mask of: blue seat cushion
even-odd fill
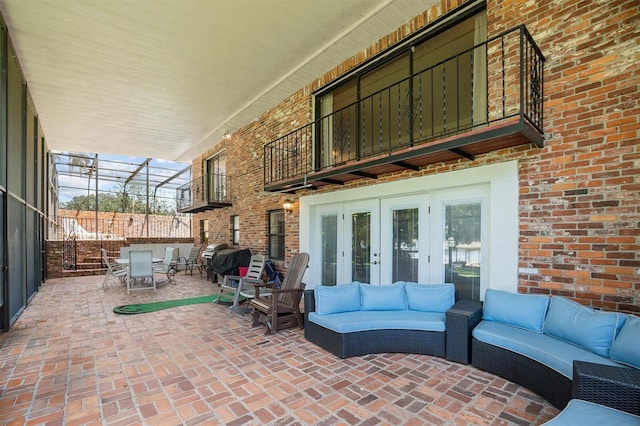
[[[363,311],[339,313],[327,315],[319,315],[313,312],[309,313],[308,320],[318,325],[339,333],[346,333],[373,330],[395,329],[410,330],[435,331],[445,331],[445,313],[422,312],[405,310],[406,311]]]
[[[347,312],[360,310],[360,287],[358,282],[334,286],[318,286],[314,288],[315,304],[315,311],[321,315],[342,312]]]
[[[407,302],[404,287],[405,283],[396,283],[396,284],[377,286],[377,285],[360,284],[361,304],[361,309],[370,311],[385,310],[407,310]]]
[[[588,425],[597,425],[636,426],[640,425],[640,417],[629,413],[587,401],[576,399],[572,399],[559,415],[543,425],[550,426],[565,426]]]
[[[483,320],[472,332],[473,337],[480,341],[517,353],[537,361],[549,367],[570,379],[573,375],[573,361],[577,360],[616,366],[621,366],[607,358],[598,355],[588,350],[552,336],[496,322]]]
[[[408,308],[412,310],[430,312],[439,312],[443,313],[452,307],[455,301],[455,286],[452,284],[427,284],[405,283],[405,291],[407,298]]]
[[[615,337],[619,322],[624,320],[624,315],[610,312],[598,311],[584,306],[564,297],[554,296],[551,300],[543,328],[543,332],[583,347],[603,357],[609,357],[609,351]]]
[[[483,319],[491,321],[495,321],[541,333],[549,302],[549,297],[544,295],[522,294],[491,289],[487,289],[485,296],[485,301],[483,309]]]
[[[626,321],[620,332],[614,341],[610,351],[610,356],[612,360],[637,368],[640,368],[640,318],[632,315],[626,317]]]

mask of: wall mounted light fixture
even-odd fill
[[[231,137],[231,135],[229,131],[225,131],[224,135],[222,136],[226,139],[230,139]]]
[[[293,202],[289,200],[285,200],[283,203],[283,208],[287,213],[291,214],[293,210]]]

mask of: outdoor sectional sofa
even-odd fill
[[[484,303],[467,300],[454,301],[453,284],[429,284],[401,283],[385,286],[352,283],[333,287],[322,286],[305,292],[305,338],[342,358],[375,353],[402,352],[441,356],[460,363],[472,363],[475,367],[491,372],[532,390],[560,409],[566,408],[557,421],[549,424],[561,425],[565,418],[572,424],[601,416],[635,421],[640,411],[640,318],[632,315],[600,311],[585,307],[564,297],[522,294],[493,290],[487,290]]]
[[[463,300],[455,303],[455,290],[453,284],[423,284],[399,282],[391,285],[377,286],[355,282],[337,286],[321,286],[305,291],[305,338],[342,358],[375,353],[395,352],[434,355],[465,363],[469,363],[471,330],[480,321],[481,303]]]
[[[557,407],[563,409],[572,397],[578,398],[591,393],[601,394],[602,398],[597,402],[640,415],[640,349],[640,318],[626,314],[600,311],[583,306],[564,297],[513,293],[487,289],[482,316],[482,320],[472,332],[472,363],[475,367],[491,372],[532,390]],[[582,376],[581,394],[578,390],[577,374]],[[589,391],[590,383],[597,385],[601,390]],[[589,382],[587,376],[600,379]],[[581,375],[581,371],[587,368],[589,373]]]

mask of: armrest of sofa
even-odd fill
[[[457,362],[467,364],[471,363],[471,333],[482,317],[482,302],[464,299],[456,302],[446,313],[446,359]]]
[[[631,367],[627,368],[580,361],[574,361],[573,366],[572,398],[581,399],[603,405],[640,416],[640,370]]]
[[[308,312],[315,312],[315,294],[313,288],[308,290],[304,290],[303,296],[304,298],[304,323],[307,324],[308,322]]]

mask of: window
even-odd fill
[[[268,212],[268,254],[269,258],[277,260],[284,260],[285,240],[284,210],[276,210]]]
[[[323,168],[366,157],[380,154],[486,123],[486,56],[483,49],[472,47],[486,41],[486,13],[482,12],[456,23],[449,28],[436,34],[426,34],[408,43],[391,57],[378,64],[368,66],[317,95],[316,113],[317,125],[316,166]]]
[[[239,216],[237,215],[232,215],[231,218],[230,222],[231,228],[231,237],[232,245],[239,245],[240,243],[239,239],[240,235],[240,223]]]
[[[209,227],[208,220],[200,220],[200,241],[205,244],[209,243],[208,242],[209,234]]]
[[[205,160],[204,168],[206,176],[204,181],[206,186],[206,201],[213,202],[225,202],[227,197],[226,178],[225,172],[226,166],[225,152],[222,151]]]

